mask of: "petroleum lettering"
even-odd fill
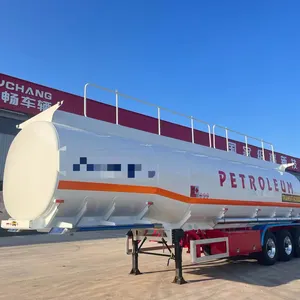
[[[278,183],[276,179],[274,179],[274,181],[275,191],[279,191],[278,187]]]
[[[250,183],[250,188],[255,190],[256,192],[255,179],[252,175],[249,175]]]
[[[283,180],[279,180],[275,178],[269,178],[261,176],[257,177],[250,175],[240,174],[232,172],[226,174],[226,172],[220,170],[218,171],[220,183],[220,187],[226,186],[226,182],[228,182],[231,188],[243,188],[243,189],[247,188],[256,191],[258,190],[265,191],[263,190],[280,192],[284,193],[293,194],[293,188],[292,183]]]
[[[265,188],[265,182],[263,178],[262,177],[258,177],[258,180],[261,191],[262,190],[266,189]]]
[[[282,192],[284,192],[285,194],[286,190],[286,186],[284,181],[283,180],[279,181],[281,182],[281,188]]]
[[[268,189],[270,191],[272,191],[272,187],[270,186],[270,182],[268,178],[267,177]]]
[[[243,189],[245,189],[245,175],[241,174],[239,174],[239,176],[241,179]]]
[[[219,171],[220,184],[222,187],[226,179],[226,175],[225,172],[221,171]]]
[[[293,194],[293,188],[291,183],[287,182],[288,189],[288,193],[291,194]]]
[[[237,185],[235,175],[234,173],[230,173],[231,187],[233,188],[237,188]]]

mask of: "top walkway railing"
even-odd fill
[[[248,139],[252,139],[260,142],[261,143],[262,155],[262,159],[265,160],[265,144],[266,144],[270,145],[272,154],[272,161],[275,162],[275,156],[274,147],[272,143],[265,141],[262,139],[261,139],[244,134],[234,130],[229,129],[229,128],[218,125],[214,124],[216,125],[213,125],[212,136],[213,134],[213,147],[216,148],[216,141],[215,128],[217,127],[225,130],[226,148],[227,151],[229,151],[229,141],[228,132],[231,132],[240,135],[244,137],[246,152],[246,156],[249,156],[250,154],[248,148],[249,150],[248,143]]]
[[[273,144],[265,141],[262,139],[256,138],[222,126],[214,124],[211,132],[211,125],[204,121],[191,116],[186,115],[152,103],[121,93],[117,90],[110,89],[91,83],[86,83],[84,86],[84,116],[88,118],[87,111],[87,88],[90,86],[111,93],[115,95],[115,116],[116,124],[119,124],[119,97],[121,97],[152,107],[156,108],[157,112],[158,131],[157,134],[161,135],[161,111],[165,111],[170,113],[174,115],[180,116],[190,120],[190,125],[192,141],[190,142],[195,143],[195,131],[194,127],[195,123],[200,123],[206,125],[208,130],[208,139],[209,147],[216,148],[216,138],[215,129],[220,128],[225,130],[226,150],[229,151],[229,139],[228,132],[230,132],[243,136],[244,138],[246,149],[246,155],[249,156],[248,145],[248,139],[252,139],[260,142],[262,151],[262,159],[265,160],[265,144],[270,145],[272,154],[272,159],[275,163],[275,154]]]

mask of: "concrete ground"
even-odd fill
[[[166,267],[167,258],[161,257],[140,255],[140,269],[144,274],[137,276],[128,275],[131,267],[131,257],[125,254],[125,232],[103,232],[101,233],[77,233],[73,236],[50,236],[46,235],[34,236],[6,237],[0,238],[0,299],[26,300],[49,299],[90,299],[130,299],[143,300],[158,299],[183,300],[212,299],[216,300],[227,299],[241,300],[252,299],[275,300],[284,299],[295,300],[299,299],[300,289],[300,259],[295,259],[290,262],[280,263],[270,267],[259,266],[255,261],[247,260],[230,262],[223,260],[197,265],[191,265],[188,254],[184,254],[184,276],[188,283],[180,286],[171,283],[174,276],[174,260]]]

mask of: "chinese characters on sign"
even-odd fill
[[[264,160],[264,154],[262,149],[258,149],[257,152],[257,158],[261,160]]]
[[[36,109],[40,111],[40,112],[45,110],[50,107],[51,107],[52,103],[52,95],[50,92],[46,92],[42,90],[28,86],[26,86],[8,81],[2,79],[0,82],[0,86],[1,90],[0,95],[0,100],[7,104],[15,106],[23,106],[29,109]]]
[[[291,167],[295,170],[297,170],[297,160],[293,158],[291,159],[291,163],[293,163],[295,164]]]
[[[251,156],[251,148],[249,147],[243,146],[243,155],[247,156]]]
[[[229,151],[234,152],[236,153],[237,151],[236,147],[236,143],[232,142],[228,142],[228,147]]]
[[[298,169],[297,163],[297,159],[284,155],[278,153],[274,153],[274,158],[271,151],[265,150],[263,154],[263,150],[254,146],[250,146],[246,147],[245,145],[240,142],[236,142],[228,141],[228,151],[233,152],[247,156],[247,150],[248,152],[248,156],[254,157],[261,160],[266,160],[280,164],[284,164],[293,163],[294,165],[290,168],[297,171]]]

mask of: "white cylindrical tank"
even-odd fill
[[[9,215],[19,223],[35,229],[58,227],[112,225],[140,223],[161,223],[170,228],[177,228],[187,224],[197,224],[202,228],[209,228],[222,217],[243,219],[279,217],[283,218],[298,217],[300,213],[300,204],[289,201],[297,201],[300,190],[300,183],[296,177],[278,169],[278,165],[230,153],[132,129],[51,109],[44,112],[21,125],[22,129],[15,138],[9,150],[4,171],[4,203]]]

